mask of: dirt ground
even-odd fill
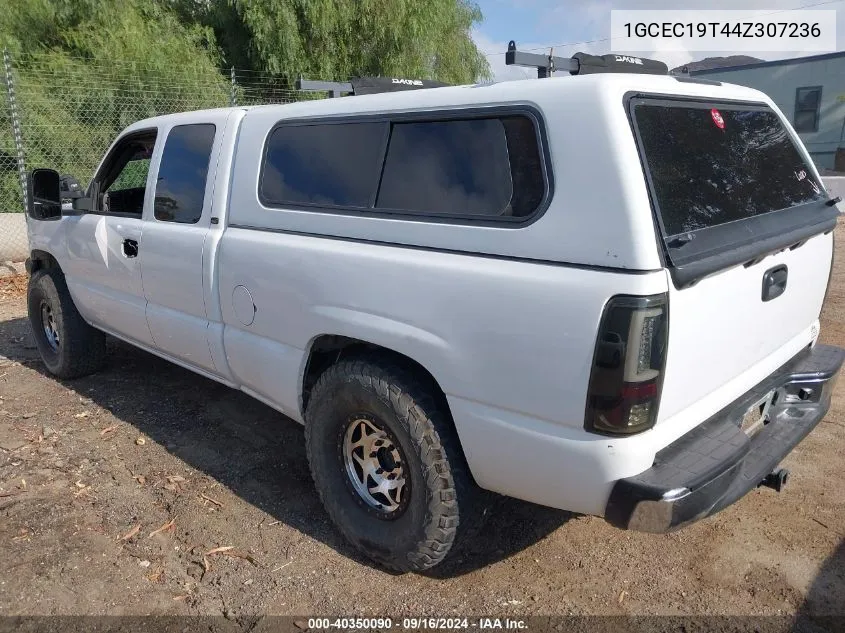
[[[94,376],[64,384],[44,374],[25,319],[25,278],[0,278],[0,615],[63,614],[220,614],[235,620],[260,614],[376,615],[757,614],[845,615],[845,485],[843,481],[843,447],[845,443],[845,381],[840,379],[830,414],[785,461],[793,476],[783,494],[760,488],[715,517],[668,536],[620,531],[597,519],[502,499],[491,513],[482,536],[453,561],[427,575],[391,575],[369,566],[335,534],[314,492],[307,468],[301,427],[251,398],[118,342],[111,342],[108,368]],[[822,321],[822,341],[845,346],[845,253],[840,253]],[[840,252],[845,248],[845,236],[840,229]]]

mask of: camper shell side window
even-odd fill
[[[316,120],[280,122],[269,133],[265,145],[258,187],[259,200],[266,206],[346,214],[406,216],[418,221],[495,224],[501,226],[523,225],[542,215],[552,195],[552,181],[542,117],[533,108],[515,107],[412,114],[347,117]]]

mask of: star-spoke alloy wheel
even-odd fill
[[[404,466],[405,461],[398,446],[378,423],[368,415],[353,416],[346,430],[342,450],[347,473],[353,488],[360,498],[369,506],[390,515],[403,509],[407,499]]]

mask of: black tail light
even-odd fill
[[[600,325],[589,384],[584,427],[590,431],[606,434],[623,435],[637,433],[651,428],[656,420],[663,380],[668,334],[668,303],[666,294],[645,297],[615,296],[605,306]]]

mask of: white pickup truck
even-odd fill
[[[58,172],[36,169],[29,178],[30,320],[46,368],[63,380],[96,371],[105,360],[104,332],[258,399],[302,423],[314,483],[332,520],[349,541],[380,564],[396,570],[422,570],[440,562],[471,523],[480,488],[579,513],[599,515],[621,528],[664,532],[713,514],[762,483],[779,488],[786,478],[776,465],[825,415],[844,350],[818,344],[819,316],[829,283],[837,209],[789,121],[766,95],[749,88],[650,74],[595,74],[173,114],[136,122],[115,139],[84,193],[62,212]]]

